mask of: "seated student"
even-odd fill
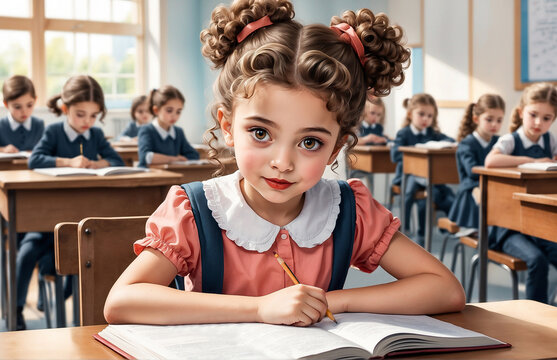
[[[146,237],[133,244],[137,257],[114,284],[105,302],[104,313],[108,323],[182,324],[201,323],[256,322],[307,327],[321,320],[326,313],[359,312],[402,314],[428,314],[462,310],[465,295],[459,282],[445,266],[398,231],[399,220],[374,200],[359,180],[344,182],[321,178],[326,167],[333,163],[345,142],[352,147],[354,131],[363,108],[366,89],[372,87],[377,95],[385,94],[403,78],[402,68],[410,52],[399,43],[404,37],[399,26],[389,26],[389,19],[383,14],[375,15],[368,9],[344,12],[343,17],[334,17],[330,28],[321,24],[302,25],[294,19],[293,4],[286,0],[241,0],[214,10],[211,23],[201,32],[202,52],[220,71],[214,87],[215,101],[212,110],[215,126],[208,131],[214,140],[219,129],[227,146],[234,147],[239,170],[233,174],[214,178],[197,185],[190,197],[181,186],[172,186],[166,199],[149,219],[146,226]],[[395,277],[397,281],[354,289],[343,289],[344,277],[350,264],[369,274],[380,266]],[[177,274],[190,277],[192,288],[182,291],[168,287]],[[283,258],[302,283],[294,285],[277,262],[274,253]],[[193,213],[194,205],[206,202],[205,210],[198,216]],[[208,225],[216,234],[201,240]],[[386,64],[379,75],[377,68],[365,63]],[[375,33],[373,45],[365,40]]]
[[[38,142],[43,134],[44,130],[44,121],[32,116],[33,111],[36,101],[36,95],[33,83],[29,78],[19,75],[14,75],[6,80],[2,87],[3,101],[8,111],[8,115],[0,120],[0,152],[11,153],[15,153],[21,151],[31,151]]]
[[[4,104],[8,111],[8,115],[0,120],[0,152],[11,153],[22,151],[31,151],[38,142],[43,134],[44,130],[44,121],[32,116],[33,110],[36,103],[36,95],[33,83],[29,78],[19,75],[15,75],[5,81],[2,88],[3,98]],[[25,303],[25,296],[18,293],[16,330],[26,330],[26,325],[23,316],[23,310]],[[36,232],[30,232],[26,233],[17,233],[17,248],[26,247],[26,244],[34,242],[36,238],[41,237],[41,234]],[[16,284],[22,278],[21,273],[21,269],[16,264]],[[33,264],[27,270],[32,272],[35,264]],[[20,285],[18,284],[16,289],[20,290]]]
[[[456,154],[457,166],[460,180],[457,195],[448,215],[449,219],[464,228],[477,229],[479,220],[479,175],[472,172],[473,166],[483,166],[485,158],[499,138],[497,134],[502,126],[505,108],[505,102],[499,95],[489,94],[484,94],[474,103],[469,104],[462,119],[457,139],[459,143]]]
[[[137,141],[138,132],[140,127],[147,124],[151,121],[152,116],[149,111],[148,106],[147,96],[142,95],[133,99],[130,113],[131,113],[132,120],[128,124],[127,126],[119,136],[118,139],[124,141]]]
[[[358,144],[372,145],[383,144],[387,144],[388,138],[383,133],[383,127],[385,116],[385,105],[381,98],[372,96],[367,96],[364,110],[362,113],[361,122],[358,135]]]
[[[157,164],[165,164],[177,161],[196,160],[200,158],[199,154],[188,142],[182,129],[175,125],[179,118],[185,103],[185,99],[178,89],[172,86],[168,85],[158,89],[153,89],[149,96],[149,110],[155,118],[150,124],[141,127],[139,131],[138,138],[139,166],[144,167]]]
[[[392,184],[400,185],[402,180],[402,165],[403,155],[399,148],[401,146],[411,146],[429,141],[440,141],[444,140],[453,142],[455,140],[440,132],[437,121],[438,110],[435,100],[431,95],[423,93],[414,95],[411,99],[405,99],[403,104],[407,111],[407,114],[402,129],[398,131],[394,141],[394,145],[391,149],[391,157],[392,161],[397,163],[395,177]],[[406,184],[405,199],[405,218],[409,220],[414,199],[415,193],[425,189],[425,179],[410,175]],[[454,193],[448,186],[441,184],[433,186],[433,201],[438,209],[448,213],[454,199]],[[426,204],[425,199],[417,200],[418,212],[418,222],[417,243],[424,246]],[[408,225],[409,221],[405,224]]]
[[[554,162],[557,155],[557,139],[549,130],[557,115],[557,90],[551,83],[535,83],[524,89],[519,104],[512,112],[510,129],[511,133],[501,136],[485,160],[486,167],[514,167],[527,162]],[[489,247],[519,258],[525,261],[528,266],[526,284],[526,298],[548,304],[548,281],[549,263],[557,268],[557,243],[538,238],[500,227],[492,227],[489,234]]]
[[[29,161],[29,168],[64,167],[99,168],[110,166],[124,166],[124,162],[106,140],[102,129],[93,127],[98,117],[101,122],[106,113],[106,109],[102,89],[96,80],[89,76],[82,75],[70,77],[64,85],[61,94],[55,96],[48,101],[47,105],[52,112],[59,116],[66,114],[66,120],[49,125],[40,141],[35,147]],[[38,262],[45,273],[54,273],[54,237],[52,232],[45,232],[42,236],[34,237],[27,242],[22,243],[18,252],[16,262],[18,276],[18,301],[24,304],[33,268]],[[68,297],[71,292],[71,284],[68,280],[65,292]],[[18,305],[18,320],[20,315]]]

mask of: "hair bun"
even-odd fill
[[[238,45],[237,37],[240,32],[249,24],[260,19],[265,16],[269,16],[273,24],[284,21],[291,20],[294,16],[294,12],[292,4],[286,0],[240,0],[233,3],[230,8],[223,6],[216,7],[212,13],[211,20],[209,26],[201,32],[200,37],[202,44],[202,54],[214,63],[214,68],[222,67]],[[261,33],[265,31],[262,27],[253,33]],[[254,35],[251,33],[248,38]]]
[[[384,96],[389,94],[391,87],[401,85],[404,80],[404,75],[403,70],[409,66],[410,50],[403,46],[403,31],[401,27],[396,25],[390,25],[389,19],[386,14],[380,13],[376,15],[368,9],[362,9],[355,13],[352,11],[347,11],[343,13],[342,17],[333,17],[331,21],[331,25],[336,25],[344,22],[353,27],[360,38],[365,50],[366,60],[364,67],[367,85],[375,96]]]

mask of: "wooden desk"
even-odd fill
[[[28,159],[24,158],[14,159],[4,159],[0,158],[0,171],[11,170],[24,170],[28,169]]]
[[[126,141],[118,140],[120,141],[116,141],[110,142],[111,146],[115,148],[116,147],[133,147],[137,148],[138,146],[137,140],[130,140]]]
[[[405,219],[405,205],[404,196],[407,179],[407,175],[412,175],[424,178],[426,179],[426,194],[427,192],[426,213],[425,246],[426,251],[431,251],[431,237],[434,224],[432,191],[434,184],[446,184],[459,183],[459,179],[456,161],[456,147],[447,149],[431,149],[419,148],[412,146],[402,146],[398,148],[403,154],[403,173],[401,187],[401,220],[403,230],[407,219]]]
[[[114,150],[118,153],[124,162],[125,166],[134,166],[135,163],[139,161],[137,144],[133,145],[121,146],[115,146],[113,145]]]
[[[437,318],[471,330],[477,331],[512,344],[512,348],[433,354],[424,355],[428,359],[468,359],[472,358],[491,359],[515,359],[554,358],[557,353],[557,308],[529,300],[515,300],[489,303],[468,304],[462,312],[434,316]],[[11,332],[0,333],[0,358],[21,359],[42,359],[46,358],[67,359],[122,359],[119,355],[91,337],[105,327],[105,325]],[[405,357],[405,359],[425,359],[423,356]]]
[[[396,170],[396,163],[391,162],[390,153],[390,147],[381,145],[356,145],[348,156],[352,154],[354,155],[351,165],[351,169],[365,171],[371,173],[394,173]]]
[[[520,201],[520,228],[522,233],[555,242],[557,242],[557,194],[539,194],[513,193],[513,199]]]
[[[521,209],[520,200],[512,198],[514,193],[538,194],[546,194],[557,193],[557,171],[549,171],[529,170],[514,168],[496,168],[474,167],[472,171],[480,176],[481,204],[480,209],[478,250],[479,258],[479,301],[487,301],[487,253],[488,247],[487,226],[499,226],[522,232],[521,221]]]
[[[179,173],[182,177],[180,181],[180,184],[196,181],[204,181],[212,178],[215,171],[219,169],[219,165],[211,163],[204,164],[172,164],[150,165],[150,168],[161,169]],[[235,172],[238,168],[235,159],[231,158],[221,159],[220,160],[225,167],[223,176]]]
[[[141,216],[152,213],[164,199],[169,187],[180,182],[181,176],[175,173],[159,170],[151,172],[101,177],[95,176],[82,176],[54,177],[37,173],[31,170],[0,171],[0,212],[2,216],[2,227],[7,226],[7,296],[7,329],[15,329],[16,299],[15,283],[16,232],[38,231],[51,233],[57,223],[66,221],[77,222],[86,217],[97,216]],[[3,236],[0,250],[6,249]]]

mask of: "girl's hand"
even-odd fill
[[[89,166],[88,164],[87,168],[94,169],[99,169],[107,166],[105,165],[99,161],[89,161]]]
[[[541,158],[533,159],[533,162],[556,162],[556,160],[546,157],[545,158]]]
[[[281,324],[299,326],[308,326],[320,321],[325,315],[328,304],[325,293],[322,289],[315,287],[301,284],[299,285],[294,285],[259,298],[258,308],[257,312],[258,321],[271,324]]]
[[[184,156],[180,155],[176,155],[178,156],[175,156],[173,161],[185,161],[189,160]]]
[[[69,164],[70,167],[79,168],[86,168],[90,167],[90,165],[91,161],[85,157],[81,155],[75,157],[70,159]]]
[[[19,149],[13,145],[11,144],[10,144],[6,146],[2,149],[2,152],[7,153],[15,153],[19,152]]]

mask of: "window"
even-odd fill
[[[49,97],[60,92],[62,86],[69,77],[76,74],[88,74],[94,77],[102,86],[108,108],[126,108],[130,106],[131,99],[143,89],[141,53],[143,40],[142,7],[142,0],[30,0],[24,1],[0,0],[0,46],[0,82],[14,74],[23,74],[31,77],[35,85],[40,103],[44,104]]]

